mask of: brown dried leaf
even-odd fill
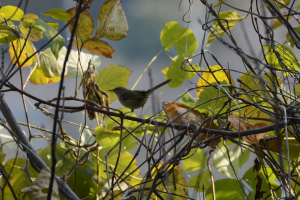
[[[245,136],[241,138],[246,142],[250,144],[258,144],[260,140],[265,138],[267,134],[267,132],[263,133],[262,133],[251,135]],[[254,125],[253,124],[252,129],[256,129],[260,128],[265,127],[268,125],[264,123],[258,123]]]
[[[87,50],[92,53],[101,55],[107,58],[111,58],[112,52],[113,54],[115,50],[106,42],[101,40],[97,38],[93,38],[83,43],[79,40],[75,40],[73,41],[73,45],[77,46],[78,48],[82,48]]]
[[[201,113],[196,110],[194,110],[184,113],[190,109],[185,105],[177,103],[172,103],[168,101],[163,101],[162,104],[163,107],[167,107],[166,110],[167,114],[170,116],[171,120],[176,120],[172,122],[175,124],[181,124],[185,125],[192,124],[196,124],[199,126],[201,126],[204,120]],[[213,134],[203,133],[201,133],[197,136],[196,141],[202,141],[208,138],[213,136]],[[213,123],[207,122],[209,123],[207,127],[207,128],[214,129],[219,129],[219,127]],[[222,140],[218,139],[210,143],[209,146],[213,148]],[[190,137],[193,137],[193,133],[191,132],[189,133]],[[186,113],[178,119],[175,119],[182,114]],[[166,106],[171,105],[168,107]]]
[[[254,125],[253,125],[248,122],[244,120],[239,118],[232,113],[231,112],[229,118],[228,116],[228,121],[232,124],[233,128],[237,131],[245,131],[249,129],[256,129],[261,128],[267,126],[267,124],[263,123],[258,123]],[[260,140],[265,138],[267,134],[268,133],[258,133],[260,134],[250,135],[242,137],[244,141],[250,144],[258,144]]]
[[[94,27],[94,22],[88,10],[84,10],[80,15],[79,18],[75,34],[75,36],[79,38],[83,41],[86,41],[92,38],[93,37]],[[77,11],[77,7],[75,7],[68,10],[67,13],[72,17],[75,15]],[[72,32],[74,26],[75,20],[74,20],[68,25],[70,32]]]
[[[167,107],[166,110],[167,114],[170,116],[171,120],[176,120],[172,122],[175,124],[181,124],[185,125],[190,124],[197,124],[199,127],[203,122],[204,121],[201,113],[196,110],[193,110],[186,113],[185,112],[189,110],[189,109],[190,108],[185,105],[177,103],[172,103],[168,101],[163,101],[162,104],[163,107]],[[185,113],[184,115],[177,119],[176,118],[183,114],[184,113]],[[168,107],[166,106],[171,105]]]
[[[249,123],[248,123],[244,120],[239,118],[235,115],[232,113],[231,112],[229,118],[228,116],[228,121],[232,124],[233,128],[237,131],[245,131],[247,130],[246,125],[247,127]]]
[[[127,36],[128,32],[128,25],[126,17],[123,10],[121,6],[121,1],[117,0],[107,0],[101,7],[99,12],[98,19],[98,25],[96,33],[97,38],[107,38],[111,40],[119,40]]]

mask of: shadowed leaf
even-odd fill
[[[75,40],[73,41],[73,45],[79,47],[77,48],[82,48],[87,50],[92,53],[101,55],[107,58],[111,58],[112,52],[113,54],[115,50],[106,42],[101,40],[97,38],[93,38],[83,43],[79,40]]]

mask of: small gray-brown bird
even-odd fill
[[[143,107],[146,103],[150,94],[156,90],[157,89],[167,84],[173,80],[174,79],[169,79],[154,87],[150,89],[145,91],[143,90],[130,90],[123,87],[117,87],[108,91],[113,91],[117,96],[121,104],[125,107],[131,109],[132,112],[136,109]]]

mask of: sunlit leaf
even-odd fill
[[[239,158],[240,160],[243,156],[244,157],[243,159],[248,159],[250,154],[246,155],[245,154],[243,155],[240,146],[235,146],[235,147],[232,152],[229,147],[229,153],[231,162],[234,168],[235,169],[233,170],[229,161],[228,155],[225,146],[221,146],[221,147],[217,149],[214,156],[213,165],[216,169],[227,177],[235,179],[234,171],[238,174],[239,170]]]
[[[23,37],[26,38],[28,34],[30,34],[29,38],[31,38],[32,41],[39,41],[42,37],[43,39],[43,33],[40,29],[36,27],[34,23],[39,17],[37,15],[29,13],[30,14],[26,14],[25,18],[22,20],[19,27],[22,33],[23,33]],[[29,32],[30,30],[30,33]]]
[[[101,69],[96,76],[96,81],[95,81],[99,86],[101,89],[109,93],[110,101],[110,103],[117,99],[116,93],[109,91],[107,91],[116,87],[126,87],[128,82],[131,71],[122,66],[118,65],[111,65],[109,66]]]
[[[14,6],[8,5],[9,6],[5,6],[0,9],[0,16],[1,14],[4,18],[12,20],[21,21],[24,16],[24,12],[19,8]]]
[[[244,199],[245,195],[238,181],[234,179],[221,179],[214,182],[215,190],[215,198],[218,199],[234,200],[239,199]],[[213,190],[211,185],[207,190],[205,194],[206,199],[213,199],[213,193],[212,195]],[[243,183],[241,183],[243,187],[245,187]]]
[[[10,47],[9,50],[10,56],[13,62],[16,63],[16,66],[20,66],[26,59],[34,53],[34,48],[32,42],[29,40],[26,41],[26,45],[25,43],[25,39],[19,39],[10,43]],[[24,67],[28,66],[32,64],[36,61],[36,56],[34,56],[28,60],[22,67]],[[24,44],[25,45],[24,50],[23,48]],[[23,49],[22,54],[21,52],[22,48]],[[17,58],[19,58],[18,60],[17,62]]]
[[[32,200],[38,200],[42,199],[47,198],[48,194],[48,190],[45,190],[49,188],[49,184],[51,175],[51,171],[49,167],[44,167],[41,171],[37,178],[35,180],[30,186],[26,187],[21,190],[22,192],[27,194]],[[54,200],[58,200],[60,199],[59,195],[58,186],[55,180],[54,179],[53,186],[53,187],[51,195],[51,199]]]
[[[193,171],[199,170],[205,168],[207,164],[207,156],[205,150],[203,149],[198,148],[196,151],[192,149],[188,155],[187,154],[187,159],[184,159],[182,163],[183,165],[183,169],[188,172]]]
[[[46,84],[58,82],[62,79],[59,77],[54,77],[50,78],[45,76],[43,71],[41,67],[38,66],[38,64],[37,62],[35,67],[34,67],[31,75],[29,81],[33,84],[39,85],[40,84]]]
[[[193,78],[193,76],[197,73],[193,72],[185,72],[185,71],[181,69],[181,65],[184,60],[184,57],[177,57],[173,59],[166,73],[166,79],[172,79],[174,80],[167,85],[172,88],[176,88],[182,85],[182,83],[186,80]],[[197,64],[193,65],[193,67],[192,67],[187,64],[183,65],[183,68],[187,70],[191,70],[195,69],[196,71],[200,69],[199,65]]]
[[[76,26],[75,36],[79,38],[83,41],[86,41],[92,38],[93,37],[94,27],[94,22],[88,10],[84,10],[84,11],[80,13],[78,21],[77,28]],[[75,7],[68,10],[67,13],[72,17],[76,14],[77,10],[77,7]],[[73,29],[74,28],[75,20],[73,20],[68,26],[71,33]]]
[[[237,22],[244,18],[243,17],[235,11],[225,11],[227,12],[223,12],[219,13],[219,17],[223,20],[215,20],[213,25],[212,32],[215,33],[213,34],[210,32],[209,34],[206,43],[208,47],[216,38],[214,35],[214,34],[217,36],[217,37],[221,37],[225,35],[225,33],[221,27],[219,26],[219,22],[222,23],[226,30],[230,30],[233,29]]]
[[[107,38],[111,40],[119,40],[127,36],[128,30],[128,26],[126,17],[123,10],[121,6],[121,1],[117,0],[107,0],[101,7],[99,12],[98,19],[98,25],[96,33],[97,38]]]
[[[217,65],[212,65],[214,66],[210,66],[205,69],[205,73],[204,71],[196,84],[200,87],[198,88],[197,89],[197,95],[198,95],[206,88],[200,86],[206,86],[210,84],[215,84],[222,83],[225,85],[232,84],[234,87],[234,82],[231,76],[230,75],[228,70],[222,68],[221,66]]]
[[[0,25],[0,44],[6,43],[16,40],[16,39],[20,38],[20,33],[14,29],[9,26],[4,25]]]
[[[79,47],[77,48],[82,48],[87,50],[92,53],[101,55],[107,58],[111,58],[112,52],[113,54],[115,50],[106,42],[101,40],[97,38],[93,38],[83,43],[79,40],[75,40],[73,41],[73,45]]]
[[[64,10],[61,8],[56,8],[52,9],[42,14],[44,15],[53,17],[54,19],[61,20],[69,21],[71,18],[69,14]]]
[[[278,45],[275,46],[274,49],[278,54],[279,57],[277,57],[270,45],[264,45],[263,47],[266,51],[267,52],[266,59],[268,61],[269,65],[278,69],[282,69],[279,72],[283,73],[285,76],[292,75],[299,72],[299,63],[297,59],[294,54],[287,46],[278,44]]]
[[[36,24],[37,27],[41,30],[42,30],[45,35],[48,39],[49,40],[53,38],[57,33],[57,31],[47,23],[44,21],[40,19],[37,19]],[[61,35],[59,35],[55,37],[50,43],[51,50],[55,57],[56,58],[58,58],[60,50],[64,46],[65,40]]]
[[[189,29],[188,30],[184,27],[180,27],[180,24],[177,22],[168,22],[164,27],[161,32],[160,38],[162,45],[167,52],[173,45],[177,52],[177,56],[183,57],[188,56],[192,56],[197,49],[198,48],[198,44],[195,36],[193,32]]]
[[[211,184],[210,176],[210,172],[207,170],[206,170],[199,173],[192,177],[188,184],[189,188],[190,188],[198,192],[205,192]]]
[[[118,131],[113,131],[110,129],[103,127],[100,126],[96,127],[94,132],[96,135],[96,140],[101,147],[109,149],[113,148],[120,140],[120,132]]]

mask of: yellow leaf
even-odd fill
[[[163,74],[167,74],[167,73],[169,69],[168,67],[163,69],[162,68],[162,72]]]
[[[94,26],[94,22],[88,10],[84,10],[80,15],[79,18],[75,34],[75,36],[79,38],[83,41],[86,41],[92,38],[93,36]],[[70,9],[66,12],[71,16],[71,18],[75,15],[77,11],[77,7],[75,7]],[[75,20],[72,21],[68,26],[71,33],[72,31],[74,26]]]
[[[59,77],[55,77],[49,78],[45,76],[41,67],[40,67],[36,64],[37,65],[33,68],[33,72],[31,69],[31,73],[32,73],[29,80],[33,84],[39,85],[40,84],[47,84],[57,82],[59,82],[61,78]]]
[[[17,60],[17,58],[19,58],[18,63],[17,61],[16,66],[20,66],[26,59],[34,53],[34,50],[32,42],[29,40],[26,41],[26,45],[24,39],[18,39],[20,40],[16,40],[10,43],[10,47],[9,50],[10,56],[14,64]],[[28,60],[22,67],[24,67],[28,66],[32,64],[36,61],[36,56],[34,56]],[[23,50],[21,55],[20,55],[22,48]],[[23,48],[24,44],[25,45],[24,50]]]
[[[230,77],[229,72],[228,70],[224,70],[221,66],[215,65],[211,66],[208,66],[210,67],[206,68],[205,72],[203,72],[201,78],[198,80],[197,85],[200,86],[206,86],[212,84],[220,83],[226,81],[226,84],[230,84],[229,77]],[[199,87],[201,88],[197,88],[197,96],[206,88],[204,87]],[[234,84],[234,82],[231,77],[231,84]]]
[[[107,38],[111,40],[119,40],[127,36],[128,32],[128,26],[126,17],[123,10],[121,6],[121,1],[117,0],[107,0],[101,7],[99,12],[98,19],[98,25],[96,33],[97,38],[103,38],[103,37]]]

